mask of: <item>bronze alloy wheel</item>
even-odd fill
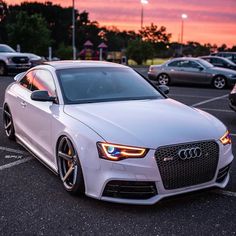
[[[57,152],[58,166],[58,171],[64,187],[68,192],[75,193],[83,193],[84,191],[84,181],[81,167],[78,155],[72,143],[67,136],[63,136],[59,141]]]

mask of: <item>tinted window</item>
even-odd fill
[[[224,62],[225,61],[218,58],[212,58],[212,62],[214,65],[223,66],[228,64]]]
[[[179,67],[181,63],[181,61],[174,61],[172,62],[171,62],[167,65],[170,67]]]
[[[22,86],[30,90],[31,88],[32,83],[34,75],[33,71],[32,71],[28,73],[19,81],[19,82]]]
[[[48,91],[49,95],[52,96],[56,96],[56,91],[54,81],[52,76],[50,72],[45,70],[35,70],[35,76],[33,81],[31,90],[33,91],[38,90],[43,90]]]
[[[203,58],[204,60],[210,63],[212,63],[211,58]]]
[[[182,67],[193,68],[200,68],[201,66],[197,63],[193,61],[185,61],[182,63]]]
[[[156,89],[137,73],[131,69],[127,68],[83,68],[75,69],[70,69],[58,70],[57,72],[62,91],[64,98],[66,104],[71,104],[93,102],[113,101],[130,100],[135,100],[164,98]]]

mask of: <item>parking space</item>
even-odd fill
[[[102,202],[83,196],[73,196],[65,192],[57,176],[52,173],[36,160],[18,144],[10,141],[5,137],[2,122],[2,116],[0,116],[0,231],[0,235],[46,235],[125,235],[203,235],[236,235],[236,202],[236,161],[233,162],[231,172],[231,181],[225,190],[208,190],[179,196],[164,200],[153,206],[129,206]],[[236,113],[229,109],[227,99],[230,89],[218,90],[207,87],[179,86],[171,86],[169,97],[188,105],[201,109],[215,116],[227,125],[232,134],[233,146],[233,152],[236,156]],[[2,107],[4,90],[13,79],[9,77],[0,79],[0,107]],[[142,73],[146,74],[146,70],[142,69]]]

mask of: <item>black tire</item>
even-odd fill
[[[4,76],[7,75],[7,71],[6,66],[4,62],[0,61],[0,76]]]
[[[71,193],[74,194],[83,194],[85,190],[84,184],[84,180],[81,166],[78,155],[72,143],[69,139],[68,137],[64,136],[60,138],[60,139],[57,146],[57,152],[58,170],[60,178],[66,191]]]
[[[12,115],[8,106],[6,105],[5,104],[3,111],[3,121],[5,133],[10,140],[15,140],[15,132],[13,120]]]
[[[163,73],[159,75],[158,74],[157,81],[160,86],[161,85],[169,85],[170,83],[170,78],[167,74]]]
[[[215,76],[212,82],[213,87],[217,89],[224,89],[227,85],[227,81],[225,77],[221,75],[216,75],[218,76]]]

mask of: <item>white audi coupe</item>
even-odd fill
[[[211,187],[224,188],[228,182],[230,165],[233,159],[230,136],[225,125],[211,115],[198,109],[187,106],[167,97],[168,87],[164,86],[156,87],[131,68],[113,63],[84,61],[63,61],[47,63],[33,68],[16,76],[14,82],[6,88],[3,113],[5,132],[9,139],[14,139],[31,152],[37,158],[53,171],[59,175],[65,189],[72,193],[84,193],[88,196],[98,199],[114,202],[136,204],[153,204],[166,197]]]

